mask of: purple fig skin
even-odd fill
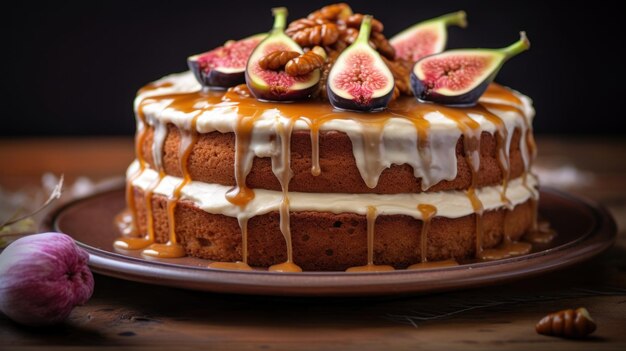
[[[86,303],[92,295],[94,287],[93,275],[87,265],[89,257],[85,251],[78,247],[71,237],[60,233],[44,233],[27,236],[19,239],[10,244],[0,255],[0,311],[17,323],[30,326],[41,326],[57,324],[63,322],[69,315],[74,307]]]
[[[350,99],[346,99],[334,93],[329,84],[327,87],[327,94],[330,101],[331,105],[339,109],[351,111],[372,112],[380,111],[385,109],[389,103],[393,95],[393,89],[387,95],[381,96],[377,98],[373,98],[369,103],[364,105],[356,103],[355,101]]]
[[[421,80],[412,72],[410,76],[410,81],[412,90],[416,98],[421,102],[431,102],[456,107],[467,107],[476,105],[479,99],[488,87],[492,80],[492,78],[488,78],[471,90],[464,94],[452,96],[445,95],[434,92],[430,92]]]
[[[188,67],[193,73],[199,83],[206,88],[214,88],[223,89],[245,83],[245,69],[243,69],[239,72],[225,73],[221,72],[217,69],[210,70],[208,73],[201,69],[198,60],[188,60]]]
[[[411,71],[410,80],[411,89],[418,100],[424,102],[431,102],[459,107],[472,106],[476,104],[489,85],[495,78],[506,61],[530,48],[530,43],[525,32],[521,31],[519,40],[509,46],[499,49],[475,49],[455,50],[425,57],[416,63]],[[424,75],[421,64],[430,60],[440,58],[444,55],[454,53],[458,55],[469,57],[478,53],[490,55],[492,63],[487,65],[485,73],[490,72],[487,76],[478,75],[473,77],[470,74],[469,78],[472,79],[472,88],[463,93],[453,93],[448,95],[438,92],[419,78],[420,75]]]

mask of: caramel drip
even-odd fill
[[[242,260],[234,262],[213,262],[208,265],[209,268],[217,269],[232,270],[253,270],[248,264],[248,218],[244,216],[238,217],[238,223],[241,230],[242,238],[241,253],[242,251]]]
[[[505,101],[512,104],[517,105],[522,105],[523,103],[519,97],[513,94],[511,90],[499,84],[495,83],[491,83],[481,97],[481,99],[491,99]]]
[[[367,265],[363,266],[350,267],[345,271],[350,272],[372,272],[391,271],[395,269],[392,266],[386,265],[374,265],[374,247],[375,225],[376,220],[378,215],[376,207],[372,206],[367,206],[366,221],[367,219]]]
[[[532,244],[525,242],[518,242],[511,239],[508,227],[510,211],[506,211],[504,219],[503,238],[501,244],[497,247],[483,250],[479,257],[482,260],[496,260],[516,256],[527,254],[532,250]]]
[[[290,220],[288,188],[291,178],[294,176],[290,166],[291,156],[291,137],[295,119],[288,119],[286,126],[279,122],[276,125],[276,134],[280,141],[281,148],[279,154],[272,157],[272,168],[280,183],[282,190],[282,199],[279,210],[280,218],[280,229],[284,237],[287,249],[287,260],[286,262],[269,267],[269,271],[288,272],[298,272],[302,269],[293,262],[293,248],[290,224]]]
[[[525,114],[520,107],[512,105],[501,103],[490,102],[480,101],[478,105],[488,109],[489,110],[498,110],[506,112],[511,112],[516,114],[520,116],[525,119]]]
[[[311,170],[311,174],[318,177],[321,173],[320,161],[319,152],[319,125],[315,124],[310,124],[310,134],[312,151],[311,152],[311,163],[312,161]]]
[[[222,93],[199,91],[188,93],[175,93],[151,96],[147,97],[139,102],[137,109],[137,130],[135,144],[135,151],[139,166],[139,170],[127,179],[126,188],[127,203],[132,216],[132,233],[138,236],[138,226],[136,222],[137,214],[132,182],[146,169],[147,163],[143,156],[143,147],[147,135],[148,123],[143,108],[148,104],[159,102],[165,100],[171,100],[166,107],[189,113],[200,110],[199,114],[205,109],[214,108],[222,99]],[[147,234],[143,237],[124,237],[117,239],[114,243],[114,247],[125,250],[133,250],[145,248],[154,243],[154,231],[152,202],[153,192],[164,177],[164,172],[156,154],[163,152],[157,149],[156,139],[153,148],[153,155],[159,169],[159,178],[148,189],[145,193],[144,198],[146,204],[147,224]],[[148,249],[144,253],[149,255],[161,257],[178,257],[185,254],[180,247],[168,246],[159,251]],[[160,133],[166,133],[166,126],[159,121],[155,119],[155,128],[161,128]],[[164,84],[142,91],[140,93],[169,85]]]
[[[532,166],[537,153],[536,145],[533,134],[532,126],[526,118],[523,118],[525,129],[522,135],[522,142],[525,142],[528,152],[528,160],[522,175],[522,184],[527,189],[531,196],[531,212],[532,216],[531,221],[531,231],[538,231],[538,197],[534,190],[528,184],[528,176],[531,172]]]
[[[381,163],[383,129],[389,118],[403,118],[414,124],[418,137],[418,151],[424,168],[428,169],[432,161],[428,146],[430,125],[424,116],[431,112],[438,112],[455,121],[464,136],[465,157],[472,173],[472,182],[467,194],[476,213],[476,253],[482,252],[482,204],[475,193],[480,159],[479,154],[480,144],[479,125],[467,115],[473,113],[484,115],[496,125],[500,136],[498,149],[502,149],[507,136],[502,121],[498,121],[484,108],[495,108],[521,111],[515,106],[485,102],[479,107],[458,109],[432,104],[419,103],[412,99],[397,99],[385,113],[362,114],[336,111],[329,104],[310,101],[280,105],[280,112],[288,121],[285,126],[277,117],[276,137],[280,140],[281,152],[272,158],[272,164],[283,191],[283,198],[280,205],[280,227],[287,245],[287,262],[269,268],[278,271],[301,271],[293,262],[293,258],[289,217],[288,185],[292,176],[290,166],[291,159],[290,150],[291,134],[295,123],[301,119],[308,123],[311,132],[312,156],[311,172],[314,176],[321,174],[319,148],[320,130],[322,125],[330,120],[347,119],[355,121],[363,127],[361,146],[365,164],[362,176],[367,185],[374,188],[381,173],[387,165]],[[276,108],[276,104],[259,101],[253,98],[244,85],[229,89],[226,93],[211,91],[201,91],[189,93],[177,93],[147,97],[138,104],[138,128],[135,145],[140,170],[128,180],[127,197],[129,208],[136,219],[136,212],[131,183],[147,166],[141,149],[145,141],[147,125],[143,109],[146,104],[169,99],[167,107],[185,113],[198,112],[194,119],[193,135],[190,144],[195,142],[195,119],[204,111],[219,107],[233,108],[237,110],[238,119],[234,129],[236,137],[235,166],[236,185],[227,195],[227,199],[236,206],[245,207],[254,197],[254,191],[246,186],[246,178],[255,157],[250,150],[255,122],[267,111]],[[190,181],[186,164],[192,146],[181,147],[181,165],[183,180],[174,193],[171,205],[168,200],[169,243],[176,244],[174,216],[175,202],[180,196],[181,189]],[[360,267],[351,267],[349,271],[375,271],[394,269],[389,266],[375,266],[373,262],[373,247],[376,215],[376,208],[368,207],[367,217],[368,225],[368,265]],[[159,179],[146,190],[146,200],[148,219],[148,232],[146,238],[135,238],[125,244],[126,248],[141,246],[133,241],[151,241],[154,237],[154,229],[151,199],[152,193],[164,175],[160,168]],[[232,269],[249,267],[247,263],[247,218],[239,221],[242,232],[242,262],[228,263],[215,262],[210,267]],[[506,88],[492,84],[483,97],[501,100],[516,105],[521,105],[522,101]],[[535,148],[531,132],[523,136],[533,156]],[[168,82],[145,87],[140,93],[168,86]],[[499,152],[502,170],[508,169],[508,159]],[[428,179],[422,179],[422,186],[425,190],[431,185]],[[424,225],[422,239],[426,242],[428,225]],[[421,265],[434,265],[439,263],[426,262],[424,253]],[[507,185],[503,184],[503,194]]]
[[[502,182],[501,199],[503,203],[507,204],[507,207],[511,208],[511,203],[506,194],[510,177],[510,156],[507,143],[508,137],[508,132],[502,119],[496,115],[492,113],[484,106],[479,106],[480,110],[484,110],[482,115],[496,127],[496,131],[495,135],[496,139],[496,147],[499,166],[502,173]]]
[[[427,204],[420,204],[416,207],[422,216],[422,225],[420,239],[420,247],[421,263],[424,263],[428,261],[427,256],[427,244],[428,234],[432,218],[436,215],[437,209],[435,206]]]
[[[429,140],[430,122],[425,117],[426,114],[437,110],[428,108],[424,109],[417,109],[405,99],[395,100],[392,104],[392,114],[397,117],[403,118],[408,118],[413,124],[416,130],[418,139],[417,147],[422,164],[422,168],[429,169],[432,163],[432,156],[429,147]],[[426,171],[422,177],[422,190],[427,190],[433,183],[431,179],[424,178],[429,174]]]
[[[249,116],[239,113],[235,129],[235,177],[236,185],[226,195],[227,200],[233,204],[244,208],[255,196],[254,191],[247,186],[246,179],[251,167],[251,160],[249,147],[252,139],[252,135],[254,123],[259,113],[258,111],[253,113]]]
[[[117,249],[128,250],[134,250],[143,249],[154,243],[154,223],[152,203],[153,192],[165,176],[164,172],[160,171],[156,180],[151,184],[149,186],[144,195],[144,199],[146,208],[147,234],[143,237],[122,237],[115,240],[114,245]]]
[[[133,236],[139,235],[139,228],[136,220],[137,214],[134,192],[132,185],[132,183],[143,171],[146,167],[146,161],[144,160],[142,148],[147,135],[147,123],[143,111],[143,107],[145,104],[145,100],[139,104],[137,112],[137,130],[135,138],[135,152],[139,165],[139,170],[128,178],[126,182],[126,200],[131,216],[131,221],[129,234]]]
[[[162,180],[165,176],[164,170],[159,170],[158,177],[148,188],[145,193],[145,201],[147,217],[147,235],[146,239],[150,244],[154,242],[155,235],[154,224],[154,214],[152,200],[154,191],[158,186]]]
[[[534,244],[548,244],[557,236],[557,232],[551,228],[549,222],[545,221],[542,221],[538,223],[537,229],[532,229],[527,232],[524,237],[525,240]]]
[[[137,221],[137,211],[134,192],[132,182],[140,176],[146,167],[146,162],[144,158],[142,149],[146,139],[148,126],[143,108],[149,101],[144,99],[139,103],[137,111],[137,130],[135,138],[135,152],[139,165],[138,171],[134,174],[128,177],[126,184],[126,200],[131,217],[130,228],[123,232],[124,236],[115,240],[113,246],[118,249],[127,250],[142,249],[153,243],[149,235],[141,237],[139,231],[139,227]]]
[[[484,233],[483,224],[483,205],[476,193],[480,163],[480,124],[469,117],[469,113],[474,113],[481,114],[485,112],[478,108],[468,108],[461,110],[446,108],[444,115],[456,122],[463,135],[465,158],[471,172],[471,183],[469,188],[466,193],[475,212],[476,240],[475,247],[476,255],[479,256],[483,249],[483,237]]]
[[[242,255],[242,260],[234,262],[214,262],[209,264],[208,267],[213,269],[236,270],[241,270],[248,271],[253,269],[248,265],[248,222],[249,218],[243,216],[238,218],[238,223],[241,231],[242,239],[241,249]],[[294,271],[298,271],[293,269],[293,267],[286,266],[284,272]]]
[[[169,241],[164,244],[157,243],[150,245],[150,247],[143,251],[142,254],[155,257],[168,258],[184,257],[186,254],[183,246],[177,242],[175,229],[176,225],[175,214],[176,205],[181,196],[182,189],[192,180],[188,170],[188,160],[192,150],[197,140],[197,129],[196,131],[197,120],[202,111],[201,111],[192,118],[189,130],[181,131],[181,139],[179,147],[179,151],[180,167],[183,178],[173,191],[173,195],[167,200],[167,212],[169,232]]]
[[[479,258],[486,261],[491,260],[497,260],[510,257],[522,255],[529,253],[532,249],[532,245],[528,243],[524,242],[518,242],[507,240],[505,240],[501,245],[496,248],[488,249],[484,250],[481,254]]]
[[[375,188],[377,184],[379,176],[387,166],[380,162],[383,158],[381,144],[382,144],[383,130],[385,121],[378,120],[374,119],[373,121],[361,121],[361,125],[363,129],[362,133],[363,143],[362,147],[364,156],[366,173],[362,175],[366,184],[370,188]]]
[[[250,220],[246,217],[242,217],[237,219],[241,230],[242,238],[242,243],[241,247],[242,255],[242,263],[246,264],[247,266],[248,262],[248,220]]]

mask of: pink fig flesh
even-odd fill
[[[327,91],[330,103],[335,107],[340,109],[360,111],[376,111],[386,108],[392,96],[395,82],[392,73],[380,56],[369,44],[369,37],[371,29],[371,16],[366,15],[363,18],[357,39],[351,46],[344,50],[336,60],[328,76]]]
[[[241,84],[245,82],[245,77],[244,73],[247,61],[251,53],[258,44],[265,36],[265,34],[260,34],[234,42],[229,42],[222,46],[208,52],[190,57],[188,61],[189,66],[198,80],[203,86],[220,87],[224,88]]]
[[[384,88],[389,83],[388,78],[379,71],[373,67],[374,58],[366,53],[354,53],[347,59],[346,63],[348,67],[355,67],[350,70],[345,70],[339,73],[334,77],[333,84],[339,88],[348,92],[358,104],[367,105],[371,103],[373,95],[376,90]]]
[[[60,233],[42,233],[28,236],[17,240],[10,244],[0,255],[0,311],[13,320],[21,324],[33,326],[39,326],[56,324],[65,320],[76,305],[81,305],[87,302],[93,293],[94,281],[92,274],[87,265],[89,257],[87,253],[78,247],[71,237]]]
[[[415,64],[410,77],[413,93],[419,100],[439,103],[456,106],[468,106],[476,104],[479,98],[494,79],[505,62],[509,59],[529,49],[530,44],[524,32],[520,32],[520,40],[509,46],[501,49],[465,49],[453,50],[429,56],[422,59]]]
[[[450,56],[443,58],[434,58],[423,63],[421,68],[425,73],[424,83],[432,90],[440,89],[445,87],[450,90],[458,91],[466,89],[474,83],[474,79],[482,74],[489,66],[494,57],[488,56],[479,56],[459,55],[457,56]]]
[[[439,33],[429,28],[424,29],[419,31],[412,40],[407,39],[407,40],[397,43],[393,46],[396,51],[396,57],[414,62],[423,57],[436,53],[436,45],[439,40],[441,40]]]
[[[441,52],[445,47],[447,39],[447,26],[454,25],[465,28],[467,24],[466,19],[466,15],[464,11],[457,12],[448,14],[422,22],[412,26],[391,38],[390,43],[395,49],[397,58],[413,62],[415,62],[424,57]]]

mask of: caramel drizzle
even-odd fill
[[[181,131],[181,138],[179,146],[179,156],[180,162],[179,166],[183,177],[182,181],[175,188],[171,197],[167,201],[167,212],[169,235],[169,239],[167,243],[163,244],[155,243],[149,246],[142,254],[156,257],[167,258],[171,258],[182,257],[186,255],[184,248],[177,240],[175,229],[176,225],[175,214],[176,205],[181,196],[182,190],[191,180],[188,168],[188,160],[192,150],[197,140],[197,131],[196,129],[197,121],[202,111],[201,111],[192,118],[189,130]]]
[[[488,99],[498,100],[507,102],[511,104],[521,106],[523,103],[521,99],[511,92],[511,90],[499,84],[495,83],[491,83],[488,88],[481,97],[481,100]]]
[[[416,207],[422,216],[422,226],[420,240],[420,246],[421,262],[424,263],[428,261],[427,256],[427,244],[428,234],[432,218],[436,215],[437,209],[435,206],[426,204],[421,204]]]
[[[557,235],[556,231],[550,227],[549,222],[545,221],[540,221],[538,225],[537,229],[528,231],[524,237],[525,240],[535,244],[547,244],[551,242]]]
[[[319,137],[320,128],[319,124],[309,124],[312,151],[311,152],[311,163],[312,161],[311,170],[311,174],[314,176],[319,176],[321,173],[320,161],[319,150],[319,141],[320,135]]]
[[[139,237],[139,228],[137,220],[137,211],[134,191],[132,182],[140,176],[146,167],[146,162],[143,156],[143,147],[147,134],[148,127],[145,115],[142,108],[149,102],[145,99],[139,103],[137,110],[137,130],[135,138],[135,152],[139,165],[139,169],[126,180],[126,199],[131,217],[130,228],[126,233],[129,235],[116,239],[113,244],[115,248],[126,250],[140,249],[145,247],[150,244],[148,241],[150,237]]]
[[[531,212],[532,216],[531,221],[531,231],[537,231],[538,227],[538,198],[534,190],[528,184],[528,176],[532,168],[532,165],[536,156],[536,144],[533,136],[531,124],[524,117],[524,124],[525,126],[521,142],[525,142],[528,152],[528,159],[522,177],[522,184],[528,191],[531,196]]]
[[[383,130],[387,119],[382,120],[373,118],[373,121],[365,120],[360,121],[363,129],[362,134],[362,146],[365,163],[365,168],[364,181],[369,188],[375,188],[377,184],[380,175],[387,166],[380,162],[382,159],[382,149],[381,147],[383,135]]]
[[[253,155],[250,155],[250,149],[249,147],[251,142],[254,123],[260,114],[257,110],[249,116],[239,113],[237,118],[237,122],[235,128],[235,179],[236,185],[226,193],[226,199],[233,204],[243,208],[255,197],[254,191],[247,186],[246,179],[251,167],[252,159]]]
[[[429,169],[432,163],[432,155],[429,148],[429,142],[430,122],[425,117],[425,115],[431,112],[435,112],[435,110],[426,108],[422,110],[413,108],[414,107],[407,103],[407,100],[396,100],[392,106],[391,112],[393,116],[400,118],[408,118],[413,124],[417,134],[417,147],[419,156],[422,163],[421,165],[423,169]],[[432,184],[432,180],[428,178],[428,172],[424,172],[422,175],[421,187],[425,192]]]
[[[279,154],[272,156],[272,167],[280,183],[282,190],[282,199],[279,212],[280,216],[280,229],[284,237],[287,249],[287,261],[283,263],[270,266],[268,271],[285,272],[299,272],[303,270],[293,262],[293,248],[290,224],[290,217],[288,189],[289,183],[293,175],[290,165],[291,155],[291,137],[295,119],[291,118],[284,127],[280,122],[276,123],[276,133],[280,141],[281,149]]]
[[[528,151],[528,160],[522,176],[524,188],[526,187],[531,196],[532,216],[532,230],[537,231],[538,226],[537,222],[538,200],[535,191],[528,186],[527,181],[528,174],[532,168],[532,163],[536,157],[537,151],[536,145],[532,131],[532,126],[527,119],[525,115],[518,106],[523,105],[522,100],[510,92],[510,90],[498,84],[492,83],[482,97],[482,99],[495,99],[508,102],[515,106],[508,106],[504,104],[498,104],[495,107],[493,103],[481,102],[481,104],[488,108],[494,108],[506,111],[512,111],[518,113],[522,118],[524,125],[521,142],[524,142]]]
[[[470,201],[475,214],[475,232],[476,238],[475,247],[476,255],[479,256],[483,249],[483,237],[484,233],[483,224],[483,205],[476,193],[480,163],[480,124],[469,117],[469,113],[479,113],[484,112],[471,107],[464,110],[438,107],[438,110],[448,118],[453,120],[462,132],[463,136],[465,158],[471,172],[471,183],[469,188],[466,193]]]
[[[241,270],[248,271],[253,269],[248,265],[248,217],[242,216],[238,218],[238,223],[240,227],[242,236],[242,243],[241,247],[242,255],[242,261],[230,262],[213,262],[208,265],[209,268],[217,269],[230,270]]]
[[[508,132],[502,119],[496,115],[491,113],[484,107],[484,112],[482,115],[496,127],[496,131],[495,135],[496,141],[496,147],[498,162],[502,175],[502,179],[501,201],[506,204],[510,209],[511,203],[506,194],[510,177],[510,155],[507,149]]]
[[[373,162],[366,162],[375,167],[367,170],[368,176],[363,179],[371,187],[376,187],[377,177],[385,168],[371,156],[380,155],[383,128],[389,117],[378,118],[375,113],[366,116],[356,113],[333,111],[328,104],[297,103],[281,106],[281,113],[288,116],[289,122],[285,128],[278,124],[277,135],[281,141],[281,158],[273,158],[273,163],[281,163],[282,170],[276,174],[284,194],[280,207],[281,222],[280,226],[287,245],[287,262],[278,266],[282,271],[300,270],[293,262],[289,214],[288,184],[291,178],[290,159],[290,143],[293,126],[305,109],[317,118],[307,120],[311,132],[312,158],[311,173],[318,176],[321,172],[319,161],[319,134],[321,125],[332,119],[352,119],[364,125],[363,143],[364,153]],[[226,94],[216,93],[212,96],[206,92],[168,94],[147,98],[141,102],[137,114],[139,119],[136,140],[136,150],[140,168],[136,175],[129,177],[129,185],[146,168],[141,149],[145,139],[146,123],[142,108],[146,103],[166,99],[174,99],[169,106],[187,113],[200,109],[209,110],[230,101],[238,110],[238,120],[235,128],[236,140],[235,173],[236,185],[227,195],[227,199],[234,204],[244,208],[254,197],[254,191],[246,186],[246,180],[254,155],[248,154],[254,125],[262,111],[275,107],[270,104],[254,100],[244,87],[240,86],[229,90]],[[467,193],[476,214],[476,254],[482,253],[482,204],[475,193],[479,163],[480,135],[476,135],[480,125],[467,115],[473,112],[484,116],[497,126],[499,137],[498,141],[499,159],[504,174],[503,197],[508,183],[510,162],[503,145],[507,137],[505,128],[500,118],[488,112],[485,108],[516,109],[523,115],[516,106],[481,102],[483,106],[465,109],[455,109],[437,105],[421,104],[411,106],[399,104],[390,106],[388,110],[394,117],[406,118],[414,124],[418,135],[418,151],[426,168],[432,160],[428,147],[429,122],[423,117],[429,112],[439,112],[455,121],[464,136],[465,157],[472,173],[472,181]],[[239,218],[242,234],[242,262],[217,262],[210,265],[214,268],[247,269],[247,218]],[[368,210],[368,264],[366,269],[371,271],[373,267],[387,267],[393,269],[389,266],[374,266],[373,261],[373,242],[375,227],[376,209],[370,206]],[[519,105],[522,101],[501,86],[491,85],[483,96],[502,100]],[[181,189],[191,180],[185,167],[189,156],[186,151],[180,160],[184,179],[176,189],[174,198],[179,198]],[[170,226],[170,242],[175,242],[174,208],[168,200],[168,219]],[[132,186],[128,185],[127,192],[129,206],[136,215]],[[525,133],[524,138],[534,158],[535,149],[531,133]],[[154,237],[150,202],[148,209],[148,238]],[[457,264],[454,261],[428,262],[422,256],[422,264]],[[164,175],[160,169],[159,182]],[[352,271],[358,271],[359,267],[351,267]],[[375,180],[368,175],[377,175]],[[529,124],[524,118],[527,129]],[[280,267],[286,264],[290,267]]]
[[[367,224],[367,263],[365,266],[361,266],[351,267],[346,270],[348,272],[372,272],[391,271],[395,269],[392,266],[386,265],[374,265],[374,247],[375,227],[375,223],[378,215],[376,207],[372,206],[367,206],[366,218]]]
[[[506,210],[504,217],[504,221],[503,238],[501,244],[497,247],[484,250],[479,257],[482,260],[496,260],[516,256],[527,254],[532,250],[532,246],[530,243],[513,241],[510,236],[509,230],[507,230],[508,226],[510,210]]]
[[[139,231],[137,223],[137,212],[132,182],[140,176],[147,167],[143,152],[143,146],[147,137],[148,123],[144,111],[145,105],[165,100],[172,100],[165,108],[172,108],[187,113],[202,110],[198,112],[199,116],[204,110],[218,107],[217,103],[221,101],[222,93],[199,91],[190,93],[173,93],[146,97],[138,104],[137,113],[137,122],[138,128],[135,140],[135,150],[139,165],[139,170],[128,178],[126,186],[126,195],[128,206],[132,215],[132,228],[131,232],[137,235]],[[125,250],[134,250],[146,248],[154,243],[154,218],[152,204],[153,193],[165,175],[160,159],[162,154],[162,140],[157,144],[156,129],[167,128],[159,121],[155,119],[155,134],[152,147],[153,159],[159,171],[158,179],[151,184],[145,192],[144,197],[147,221],[147,232],[145,236],[141,237],[132,236],[119,238],[114,242],[114,247]],[[149,255],[161,257],[179,257],[181,249],[173,247],[163,248],[163,253],[150,249],[144,252]],[[143,90],[143,92],[169,86],[167,82],[150,89]],[[161,130],[159,137],[165,138],[166,130]]]

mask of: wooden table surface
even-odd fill
[[[540,156],[537,165],[546,182],[598,201],[608,207],[618,223],[619,235],[616,245],[590,262],[562,271],[501,286],[418,296],[383,298],[295,298],[221,295],[140,284],[96,275],[95,295],[85,306],[77,307],[65,325],[44,329],[31,329],[18,326],[0,314],[0,350],[11,350],[116,347],[126,349],[297,350],[375,350],[460,349],[477,350],[492,349],[505,350],[554,349],[593,350],[626,349],[626,146],[626,139],[582,138],[544,138],[538,138]],[[0,187],[14,191],[39,183],[43,172],[65,173],[69,183],[81,175],[94,180],[121,175],[133,157],[131,138],[93,138],[88,139],[0,140]],[[534,330],[535,323],[549,311],[586,306],[598,324],[597,332],[585,341],[574,341],[538,335]]]

